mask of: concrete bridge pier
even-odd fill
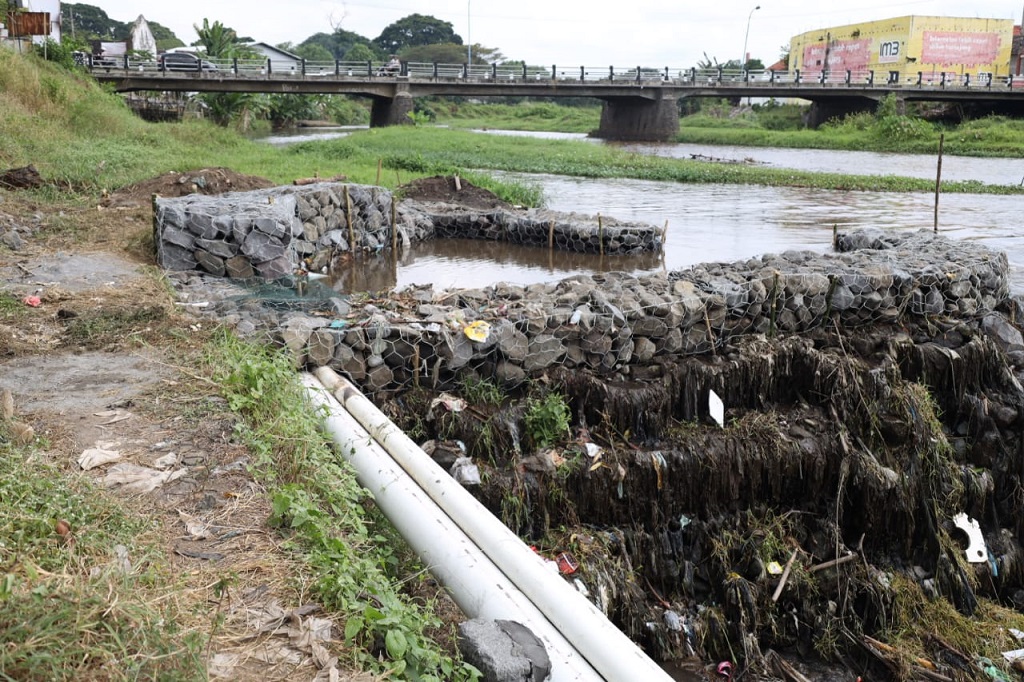
[[[609,98],[604,100],[599,127],[594,136],[604,139],[622,141],[673,141],[679,133],[679,112],[675,93],[662,91],[656,99],[633,97]]]
[[[372,102],[370,128],[397,125],[411,124],[412,120],[408,116],[414,109],[414,103],[413,98],[407,89],[399,89],[393,97],[373,97]]]

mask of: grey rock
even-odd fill
[[[531,340],[528,346],[528,353],[523,365],[524,370],[531,372],[543,370],[559,361],[565,355],[566,350],[561,340],[551,335],[540,335]]]
[[[475,619],[459,624],[458,646],[465,660],[482,671],[485,682],[542,682],[550,677],[551,663],[542,641],[526,627],[514,621]]]
[[[197,249],[194,253],[197,263],[202,269],[211,274],[222,278],[226,273],[224,260],[202,249]]]
[[[998,313],[988,313],[982,320],[981,326],[983,331],[996,342],[1003,351],[1008,352],[1024,351],[1024,335],[1002,315]]]
[[[13,251],[17,251],[24,247],[24,241],[16,230],[10,230],[3,233],[0,237],[0,243],[1,243]]]
[[[203,238],[195,239],[195,244],[197,248],[202,249],[215,256],[222,258],[231,258],[238,255],[238,248],[236,244],[227,242],[222,240],[216,240]]]
[[[256,264],[271,261],[283,256],[288,252],[282,241],[260,231],[255,230],[249,233],[241,247],[241,252],[247,256]]]
[[[249,260],[243,256],[236,256],[225,260],[226,273],[230,278],[247,279],[255,277],[255,272]]]

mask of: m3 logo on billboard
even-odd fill
[[[897,62],[901,55],[901,43],[897,40],[879,42],[878,63],[892,63]]]

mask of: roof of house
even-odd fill
[[[271,58],[275,57],[293,60],[300,61],[301,57],[290,52],[286,51],[264,42],[254,42],[247,46]]]

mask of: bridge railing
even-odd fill
[[[935,89],[973,90],[988,89],[1024,89],[1024,77],[988,73],[920,72],[908,70],[849,70],[795,69],[791,71],[752,70],[716,68],[670,68],[595,66],[541,66],[490,64],[451,64],[416,62],[405,62],[396,70],[383,62],[367,61],[301,61],[297,62],[263,59],[202,59],[193,71],[178,64],[165,71],[159,61],[123,56],[109,59],[91,58],[84,64],[96,74],[139,75],[171,78],[306,79],[355,79],[398,78],[414,80],[441,80],[504,83],[535,82],[554,82],[648,86],[658,84],[688,87],[738,87],[769,90],[778,87],[836,88]]]

